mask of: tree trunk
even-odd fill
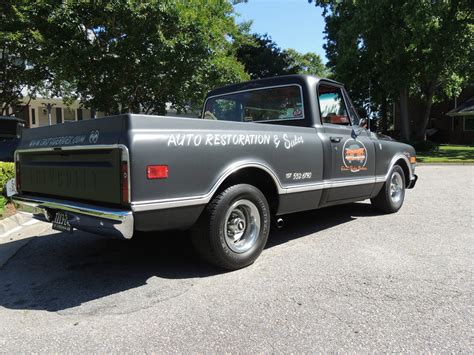
[[[388,132],[388,115],[387,111],[388,103],[386,96],[382,100],[380,108],[380,118],[378,121],[377,128],[377,132],[384,133]]]
[[[426,132],[429,122],[434,93],[436,86],[434,82],[429,85],[428,91],[426,97],[426,103],[425,110],[423,115],[422,120],[420,125],[418,125],[416,135],[416,139],[422,141],[426,141]]]
[[[400,89],[400,139],[405,142],[408,142],[410,138],[410,124],[408,110],[408,87],[404,87]]]

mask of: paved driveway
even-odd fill
[[[473,352],[474,166],[424,166],[417,168],[420,179],[416,188],[408,192],[404,207],[395,215],[376,215],[366,202],[288,216],[285,229],[272,234],[267,248],[255,264],[240,271],[224,273],[199,261],[191,249],[185,233],[165,233],[134,242],[115,241],[85,233],[69,236],[47,230],[24,246],[0,270],[0,348],[2,352],[145,352],[210,352],[231,352],[396,351],[454,351]],[[11,241],[0,248],[12,247]]]

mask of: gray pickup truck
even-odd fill
[[[373,133],[364,128],[365,120],[359,117],[343,86],[336,82],[311,76],[291,75],[236,84],[211,91],[207,96],[200,119],[177,118],[129,114],[25,130],[16,155],[16,202],[41,208],[55,229],[69,232],[76,229],[129,239],[138,231],[155,231],[171,229],[191,229],[192,241],[200,255],[210,262],[227,269],[237,269],[251,264],[261,253],[267,241],[271,224],[286,214],[368,199],[380,212],[391,213],[398,211],[403,204],[405,191],[415,185],[417,178],[414,172],[416,162],[415,149],[385,136]]]

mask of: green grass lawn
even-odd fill
[[[447,145],[440,145],[436,151],[430,152],[417,152],[417,162],[424,163],[474,163],[474,146]]]

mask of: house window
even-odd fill
[[[474,131],[474,116],[469,117],[465,116],[464,119],[464,131]]]
[[[83,110],[81,109],[77,109],[77,119],[79,120],[83,120]]]
[[[35,110],[33,107],[31,110],[31,119],[32,125],[35,125],[36,123],[36,119]]]
[[[66,107],[68,108],[64,108],[64,121],[75,121],[75,113],[73,109]]]

